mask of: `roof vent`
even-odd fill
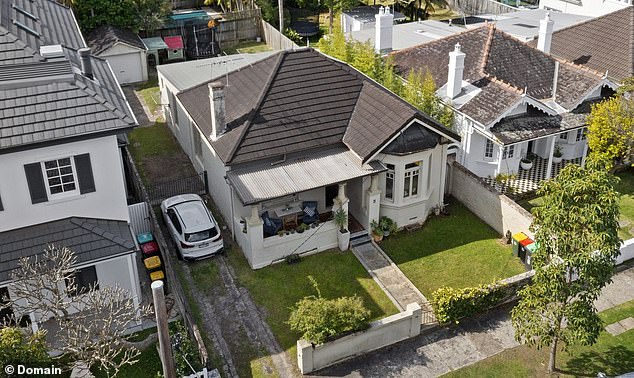
[[[61,45],[46,45],[40,47],[40,54],[44,59],[53,58],[64,57],[64,53]]]

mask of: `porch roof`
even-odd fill
[[[336,148],[288,160],[275,166],[269,163],[232,170],[227,173],[227,179],[235,190],[243,204],[248,205],[337,183],[381,172],[386,170],[385,166],[377,160],[362,165],[361,159],[351,151],[345,148]]]

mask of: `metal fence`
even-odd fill
[[[163,200],[173,196],[190,193],[203,195],[208,193],[207,182],[207,172],[205,171],[199,174],[167,181],[160,182],[149,184],[146,187],[149,199],[149,203],[153,206],[159,205]]]
[[[189,334],[189,335],[196,343],[202,365],[207,367],[208,361],[208,353],[199,329],[195,322],[187,301],[185,293],[180,281],[176,275],[174,268],[173,249],[164,237],[157,217],[152,206],[146,207],[152,233],[162,252],[163,262],[167,282],[169,283],[169,290],[174,298]],[[143,202],[150,203],[148,192],[142,182],[139,173],[133,160],[127,149],[124,149],[124,163],[130,174],[134,189],[136,198]]]

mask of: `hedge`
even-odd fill
[[[489,285],[483,285],[459,289],[447,287],[442,287],[433,292],[431,303],[434,313],[438,322],[442,324],[453,323],[458,323],[460,319],[474,315],[485,311],[496,305],[507,296],[506,289],[506,285],[496,283]]]

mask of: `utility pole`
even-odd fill
[[[283,4],[283,0],[278,0],[279,16],[279,24],[280,22],[279,29],[280,33],[283,34],[284,32],[284,17]]]
[[[158,335],[159,341],[160,355],[162,364],[163,372],[165,378],[176,378],[176,375],[174,362],[169,335],[167,315],[163,287],[164,286],[163,281],[160,280],[152,282],[151,286],[154,304],[154,309],[156,317]]]

